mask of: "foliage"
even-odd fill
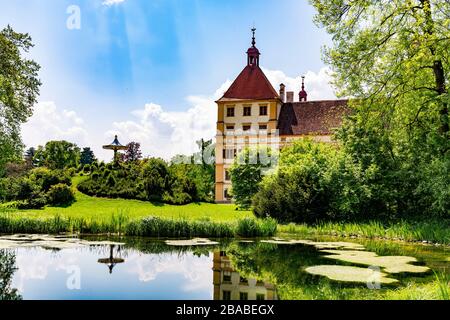
[[[182,205],[194,202],[212,202],[214,195],[214,164],[209,164],[205,162],[193,163],[196,155],[190,157],[184,156],[176,156],[170,164],[161,159],[154,158],[124,162],[120,162],[115,167],[111,164],[105,165],[101,163],[95,166],[91,166],[91,176],[78,186],[80,191],[88,195],[114,198],[133,199],[178,205]],[[211,148],[211,142],[204,142],[204,148]]]
[[[243,209],[249,209],[251,205],[253,196],[256,194],[259,188],[259,184],[269,169],[277,163],[270,162],[274,160],[271,149],[269,148],[252,149],[246,148],[237,156],[230,170],[232,185],[232,194],[237,205]]]
[[[56,216],[51,219],[43,219],[17,218],[10,215],[0,215],[0,233],[24,233],[47,234],[57,234],[67,232],[89,234],[114,233],[120,233],[128,236],[153,237],[203,237],[230,238],[238,236],[248,237],[253,236],[271,236],[275,235],[276,229],[276,223],[272,220],[264,221],[242,222],[239,220],[231,222],[221,222],[206,220],[196,220],[176,218],[172,219],[151,216],[136,220],[130,220],[126,218],[126,215],[120,214],[116,217],[113,213],[107,221],[89,220],[85,218],[68,218]],[[251,224],[253,228],[246,228],[241,225],[246,225]]]
[[[38,148],[35,157],[37,162],[41,166],[45,166],[51,169],[60,169],[60,170],[73,167],[74,169],[78,166],[80,158],[80,150],[75,144],[65,141],[50,141],[46,143],[45,148]]]
[[[85,147],[81,152],[80,157],[80,161],[79,161],[81,165],[91,165],[95,160],[96,162],[96,158],[93,151],[89,147]]]
[[[142,171],[142,175],[144,191],[148,200],[153,201],[162,201],[164,193],[168,190],[169,176],[169,170],[167,165],[164,160],[155,158],[150,158],[144,166]]]
[[[361,172],[373,171],[374,177],[371,181],[370,196],[375,209],[390,215],[404,216],[419,215],[448,217],[450,213],[449,199],[450,189],[450,138],[448,112],[450,97],[448,90],[450,69],[449,49],[450,43],[450,3],[446,1],[420,0],[412,1],[335,1],[311,0],[318,12],[315,21],[332,35],[334,46],[325,50],[325,59],[333,71],[335,85],[340,91],[340,95],[354,98],[350,104],[354,113],[337,134],[344,151]]]
[[[68,173],[60,170],[50,170],[46,168],[37,168],[28,172],[24,175],[16,177],[11,177],[0,179],[0,202],[11,202],[15,203],[16,207],[20,209],[38,209],[43,207],[47,204],[52,204],[55,198],[54,190],[51,194],[50,191],[54,185],[59,185],[60,187],[64,186],[70,189],[71,179]]]
[[[47,193],[48,203],[54,206],[66,206],[72,204],[75,200],[74,193],[71,187],[65,184],[60,184],[52,185],[51,187]]]
[[[26,150],[24,155],[24,159],[28,167],[35,167],[37,166],[34,160],[34,158],[36,154],[36,149],[33,147],[30,148]]]
[[[22,298],[18,292],[18,290],[12,287],[12,282],[14,274],[17,271],[16,264],[15,254],[13,252],[5,250],[0,250],[0,301],[13,300],[21,300]]]
[[[0,176],[3,176],[4,165],[9,162],[21,159],[23,145],[20,136],[20,127],[32,114],[32,107],[36,103],[39,92],[39,88],[41,84],[38,78],[38,73],[40,66],[32,60],[27,59],[22,55],[28,53],[33,46],[31,38],[28,34],[17,33],[9,26],[0,31]]]
[[[136,142],[129,142],[131,143],[127,144],[127,150],[126,150],[124,155],[123,156],[124,161],[128,162],[132,162],[137,161],[142,159],[142,154],[141,147],[140,143]]]

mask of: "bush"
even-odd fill
[[[276,163],[272,163],[277,160],[271,157],[272,153],[270,148],[264,149],[262,148],[254,149],[245,148],[244,151],[239,154],[230,170],[232,185],[232,195],[237,205],[242,209],[249,209],[251,206],[253,197],[258,191],[260,182],[262,181],[265,171],[276,165]]]
[[[87,164],[85,165],[84,165],[83,169],[83,173],[87,174],[91,172],[91,165]]]
[[[280,165],[276,174],[266,177],[261,184],[260,190],[253,199],[254,211],[257,217],[273,217],[282,222],[296,222],[315,221],[326,217],[330,212],[330,201],[332,191],[330,177],[327,171],[332,167],[331,163],[337,159],[337,152],[332,146],[314,143],[308,140],[295,143],[294,146],[286,149],[282,152],[280,160]]]
[[[64,184],[58,184],[51,187],[47,194],[47,196],[49,204],[56,206],[62,206],[69,205],[75,201],[75,198],[73,190],[68,186]]]

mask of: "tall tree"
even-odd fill
[[[34,158],[36,154],[36,149],[33,147],[31,147],[25,151],[24,158],[26,163],[28,167],[32,167],[35,166]]]
[[[449,125],[448,113],[449,97],[448,89],[450,61],[450,2],[438,0],[311,0],[318,11],[316,18],[317,23],[325,28],[333,37],[334,46],[325,50],[326,61],[333,67],[336,87],[340,89],[341,95],[362,99],[360,103],[365,103],[365,111],[372,112],[381,119],[388,130],[404,129],[410,132],[416,129],[435,135],[437,130],[443,138],[448,139]]]
[[[142,159],[141,145],[137,142],[129,142],[131,143],[127,144],[127,149],[124,155],[123,156],[124,161],[129,162],[133,162]]]
[[[82,151],[80,157],[80,164],[84,165],[89,164],[89,165],[93,163],[96,159],[93,151],[89,147],[85,147]]]
[[[52,169],[63,169],[71,167],[75,167],[78,165],[80,157],[80,150],[75,144],[65,141],[49,141],[45,146],[43,153],[44,165]]]
[[[354,98],[350,105],[354,107],[354,115],[339,133],[347,152],[366,169],[370,167],[377,168],[380,179],[378,195],[390,203],[389,208],[405,212],[412,208],[431,208],[448,213],[450,184],[448,172],[450,168],[450,139],[448,109],[450,101],[448,89],[450,78],[450,1],[434,0],[309,0],[317,9],[316,22],[332,35],[333,47],[324,49],[325,60],[332,68],[335,87],[339,89],[339,95]]]
[[[31,38],[28,34],[17,33],[9,26],[0,31],[0,175],[6,163],[13,160],[17,160],[21,158],[23,147],[20,134],[20,127],[32,114],[32,109],[39,94],[39,88],[41,84],[38,78],[38,73],[40,66],[35,62],[24,57],[23,54],[28,52],[33,46]]]

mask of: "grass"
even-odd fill
[[[73,180],[76,202],[68,207],[49,207],[39,210],[21,210],[17,212],[22,218],[35,219],[52,219],[59,217],[69,219],[83,219],[95,221],[99,223],[110,220],[114,212],[116,218],[122,215],[126,215],[129,220],[145,218],[151,216],[169,219],[196,220],[209,219],[216,222],[230,222],[253,216],[250,211],[237,211],[234,205],[202,203],[197,203],[181,206],[177,206],[162,204],[155,204],[148,202],[135,200],[113,199],[90,197],[76,190],[76,186],[87,177],[75,177]]]
[[[0,232],[9,234],[22,233],[47,234],[73,233],[88,234],[120,234],[128,236],[163,237],[189,238],[194,237],[208,237],[221,238],[244,237],[268,237],[276,234],[277,226],[277,222],[272,219],[267,219],[263,220],[252,218],[246,218],[230,222],[215,222],[208,219],[198,220],[176,219],[170,219],[158,217],[150,217],[131,220],[124,214],[112,215],[109,220],[99,221],[94,219],[76,218],[67,218],[57,215],[50,219],[43,219],[25,218],[21,217],[16,214],[4,213],[0,215]]]
[[[295,224],[284,225],[279,227],[280,232],[306,236],[328,235],[342,237],[355,237],[371,239],[377,239],[398,240],[411,242],[416,241],[424,241],[443,244],[450,244],[450,225],[445,221],[430,220],[428,221],[404,221],[388,223],[383,223],[376,221],[364,223],[334,222],[329,222],[319,223],[315,225]]]

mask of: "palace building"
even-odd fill
[[[225,94],[216,102],[218,106],[218,115],[216,145],[216,202],[228,202],[232,200],[230,195],[231,181],[228,171],[238,153],[248,146],[265,145],[277,150],[297,139],[305,137],[310,137],[318,141],[331,142],[333,129],[340,127],[344,115],[348,113],[347,100],[330,100],[308,101],[308,95],[305,89],[304,76],[298,96],[298,101],[294,101],[295,92],[286,92],[285,84],[280,84],[279,93],[275,90],[260,67],[260,52],[256,46],[255,33],[256,29],[253,28],[252,46],[247,50],[247,64]]]

